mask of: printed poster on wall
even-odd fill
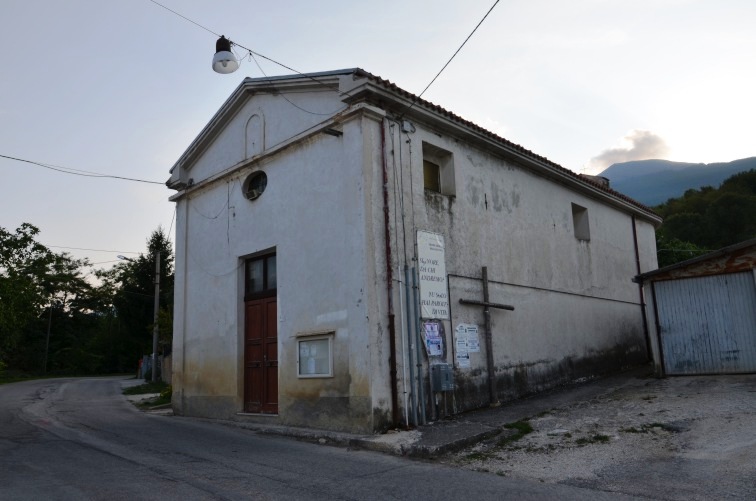
[[[459,324],[455,330],[455,352],[456,364],[458,368],[471,368],[470,357],[468,349],[468,337],[467,330],[463,324]]]
[[[443,356],[443,342],[439,323],[435,322],[423,322],[423,331],[425,340],[425,344],[428,356]]]
[[[447,280],[445,265],[445,249],[443,236],[435,233],[418,231],[417,235],[418,257],[418,270],[421,311],[421,317],[427,319],[449,319],[449,306]]]
[[[471,366],[469,353],[465,352],[464,353],[457,351],[456,354],[456,362],[458,368],[470,368]]]
[[[480,345],[478,331],[478,326],[474,324],[460,324],[460,326],[463,326],[466,331],[467,335],[467,342],[468,352],[473,353],[480,353]]]
[[[480,345],[478,331],[478,326],[474,324],[469,324],[459,323],[455,329],[456,337],[456,346],[457,350],[461,350],[468,353],[480,353]]]

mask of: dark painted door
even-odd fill
[[[277,348],[277,306],[275,297],[245,301],[245,412],[256,413],[278,413],[278,371]]]

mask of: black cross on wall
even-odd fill
[[[484,332],[486,347],[486,351],[490,405],[493,407],[500,405],[495,390],[495,370],[493,356],[491,319],[490,308],[502,309],[512,311],[514,310],[514,306],[504,304],[489,302],[489,292],[487,267],[483,265],[482,269],[483,291],[483,301],[468,299],[460,299],[459,303],[468,305],[483,306],[485,323]]]

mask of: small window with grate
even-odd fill
[[[249,200],[255,200],[260,197],[267,187],[267,175],[262,171],[258,171],[249,175],[245,180],[242,186],[244,196]]]

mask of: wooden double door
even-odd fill
[[[244,411],[251,413],[278,413],[278,373],[277,340],[277,299],[275,296],[245,301],[244,379]]]

